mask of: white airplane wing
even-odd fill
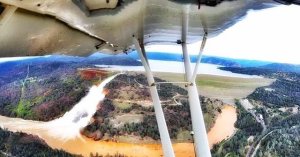
[[[189,20],[188,27],[187,42],[190,43],[201,40],[204,33],[207,32],[209,36],[215,36],[241,19],[249,9],[268,7],[274,2],[267,0],[0,0],[1,5],[0,26],[0,57],[25,56],[32,56],[50,54],[56,53],[60,54],[77,55],[81,56],[90,54],[97,51],[112,53],[130,52],[133,48],[132,37],[133,35],[137,37],[146,45],[162,43],[167,44],[176,44],[181,39],[182,25],[182,13],[187,11]],[[285,3],[296,3],[296,1],[289,1]]]

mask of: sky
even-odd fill
[[[256,11],[250,10],[244,19],[232,26],[216,37],[208,39],[206,45],[204,52],[205,55],[220,56],[232,58],[262,60],[286,63],[300,64],[300,6],[292,5],[288,6],[280,5],[279,6],[272,8]],[[147,51],[154,51],[163,52],[160,50],[167,50],[170,52],[181,53],[181,47],[177,46],[158,45],[154,45],[146,48]],[[201,42],[189,45],[189,50],[190,54],[198,54],[199,47]]]

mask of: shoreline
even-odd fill
[[[81,154],[88,157],[91,152],[101,154],[114,153],[119,153],[124,154],[130,156],[158,156],[162,155],[162,151],[161,144],[158,143],[146,144],[137,143],[137,144],[119,142],[103,141],[95,141],[81,135],[77,137],[68,140],[62,139],[58,137],[53,137],[57,135],[52,135],[47,129],[42,127],[43,122],[33,121],[29,121],[17,118],[8,118],[0,115],[0,119],[6,122],[1,122],[1,127],[13,132],[22,132],[40,137],[43,140],[52,148],[65,150],[70,153],[77,154]],[[194,156],[194,148],[192,142],[180,142],[172,141],[175,152],[177,156],[181,157],[190,156]],[[220,114],[224,113],[224,109],[226,109],[226,106],[225,107]],[[137,151],[137,149],[139,153],[133,153]],[[220,142],[226,138],[218,141]],[[234,108],[231,106],[227,105],[229,107]],[[218,120],[217,117],[216,124]]]

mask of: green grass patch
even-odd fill
[[[211,113],[204,113],[204,118],[205,124],[207,131],[211,130],[209,129],[212,128],[214,124],[216,119],[214,115],[211,115],[215,113],[209,114]]]
[[[16,108],[14,110],[15,114],[16,112],[17,117],[26,118],[28,118],[33,116],[33,112],[31,110],[31,102],[27,100],[23,100],[21,99],[18,104]]]
[[[201,79],[197,80],[197,85],[200,86],[209,86],[221,88],[238,88],[247,87],[247,84],[240,83],[238,82],[239,83],[235,82],[228,82],[224,81],[212,80]]]
[[[29,106],[33,106],[33,105],[42,103],[44,101],[44,97],[43,96],[39,96],[37,97],[36,97],[31,101],[31,105]]]
[[[114,103],[115,107],[116,107],[121,110],[125,110],[131,108],[132,106],[132,104],[128,103],[114,101]]]
[[[182,131],[184,130],[180,130],[177,135],[177,140],[182,141],[191,140],[192,138],[191,133],[190,135],[190,131],[186,130]]]

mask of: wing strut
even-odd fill
[[[188,31],[188,25],[189,21],[188,8],[187,8],[183,10],[182,19],[182,42],[181,42],[184,59],[185,70],[185,74],[188,81],[192,81],[187,85],[188,94],[188,98],[190,107],[192,121],[192,125],[194,134],[195,148],[197,157],[211,157],[211,156],[208,139],[201,107],[201,103],[199,99],[199,95],[197,89],[195,81],[195,77],[196,75],[194,71],[194,74],[192,73],[191,64],[188,51],[187,48],[186,40]],[[200,49],[198,60],[199,63],[201,58],[201,57],[204,46],[202,43],[203,47],[203,48]],[[205,34],[202,42],[206,43],[205,42],[206,38]],[[197,66],[194,68],[198,68],[198,64]]]
[[[163,151],[165,157],[175,157],[172,145],[167,126],[162,108],[159,97],[155,81],[151,70],[149,64],[148,59],[147,59],[144,47],[134,36],[133,38],[133,42],[141,60],[146,72],[146,76],[148,81],[149,88],[153,103],[157,122],[161,140]]]
[[[198,71],[202,56],[204,48],[206,43],[207,37],[207,33],[206,31],[203,37],[201,45],[200,50],[197,57],[196,66],[195,65],[194,70],[191,80],[188,81],[191,82],[195,82],[195,81]]]

